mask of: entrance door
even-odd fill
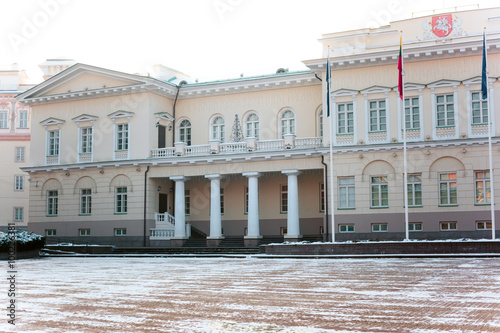
[[[168,212],[168,194],[159,193],[159,213],[163,213]]]

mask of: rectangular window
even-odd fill
[[[127,213],[127,187],[117,187],[116,190],[115,209],[115,213],[123,214]]]
[[[121,125],[117,125],[116,130],[117,128],[116,137],[116,150],[128,150],[128,124],[119,124]]]
[[[476,229],[479,230],[491,230],[492,228],[492,222],[490,221],[476,221]]]
[[[420,174],[416,174],[414,175],[408,175],[407,178],[407,190],[408,206],[411,207],[421,207],[422,205],[422,183],[421,176]]]
[[[15,179],[14,184],[15,182],[14,190],[16,191],[20,191],[24,190],[24,175],[15,175]]]
[[[422,223],[418,222],[419,223],[409,223],[408,226],[408,230],[411,231],[421,231],[423,230],[423,226]]]
[[[14,221],[17,222],[22,222],[24,219],[24,208],[22,207],[15,207],[14,210]]]
[[[453,231],[457,230],[457,222],[453,221],[455,222],[440,222],[440,230],[443,231]]]
[[[338,205],[339,209],[351,209],[355,208],[355,181],[354,177],[348,177],[344,178],[338,178],[338,188],[339,194]]]
[[[405,116],[406,128],[407,130],[412,129],[419,129],[420,127],[420,123],[419,102],[419,98],[417,97],[415,98],[406,98],[405,101]]]
[[[47,191],[47,215],[50,216],[57,216],[58,212],[58,191],[56,190],[51,190]]]
[[[8,112],[7,110],[4,110],[0,111],[0,128],[8,128]]]
[[[45,236],[55,236],[57,235],[56,230],[57,229],[45,229]]]
[[[16,147],[15,150],[15,162],[25,162],[25,147]]]
[[[372,232],[386,232],[388,231],[388,227],[387,223],[375,223],[373,224],[372,225]]]
[[[59,154],[59,130],[55,130],[57,131],[49,131],[48,134],[48,145],[47,150],[48,156],[58,156]]]
[[[288,186],[286,185],[281,185],[281,194],[280,209],[281,213],[287,213],[288,211]]]
[[[386,104],[384,99],[380,101],[373,101],[369,102],[369,116],[370,132],[385,131],[387,130],[386,125]]]
[[[440,127],[451,126],[455,126],[454,111],[454,94],[449,94],[447,95],[440,95],[436,96],[436,106],[437,126]]]
[[[84,154],[85,153],[92,153],[92,128],[81,128],[80,133],[81,134],[80,141],[80,153]]]
[[[337,107],[338,122],[337,125],[338,126],[337,131],[338,134],[354,134],[354,120],[353,103],[347,104],[338,104]]]
[[[79,236],[90,236],[90,229],[79,229]]]
[[[353,232],[355,231],[354,224],[340,224],[339,227],[339,232],[342,233],[348,233]]]
[[[324,212],[325,210],[325,185],[324,183],[320,183],[319,190],[319,198],[320,208],[319,206],[320,212]]]
[[[224,189],[222,188],[220,188],[220,213],[223,214],[224,214]]]
[[[491,190],[490,171],[475,171],[475,203],[480,205],[483,204],[491,204]]]
[[[487,100],[482,100],[482,95],[478,92],[473,92],[471,97],[472,101],[472,124],[478,125],[481,124],[488,124],[488,111]]]
[[[371,208],[388,208],[388,182],[386,176],[378,176],[376,177],[371,177]]]
[[[114,231],[114,235],[117,236],[125,236],[127,233],[127,229],[125,228],[115,228]]]
[[[80,215],[90,215],[91,213],[91,206],[92,200],[91,189],[81,189],[80,192]]]
[[[189,189],[185,189],[185,215],[190,215],[190,191]]]
[[[18,113],[18,128],[22,128],[23,129],[28,128],[28,110],[20,110]]]
[[[458,205],[457,198],[457,192],[456,173],[446,173],[439,175],[439,185],[440,189],[439,196],[439,204],[443,206],[450,205]]]
[[[244,189],[244,214],[248,214],[248,207],[249,197],[248,186],[245,186]]]

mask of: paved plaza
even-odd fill
[[[264,333],[355,332],[500,332],[500,259],[455,258],[451,259],[307,259],[113,258],[54,258],[17,261],[18,275],[16,301],[18,305],[17,324],[14,328],[3,321],[0,331],[39,332],[258,332]]]

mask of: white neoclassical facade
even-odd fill
[[[30,230],[60,240],[140,246],[180,246],[196,239],[215,246],[228,241],[249,245],[267,241],[324,239],[333,230],[326,218],[327,211],[335,217],[333,228],[337,240],[404,239],[403,120],[407,129],[408,153],[408,200],[410,239],[491,238],[491,186],[498,188],[498,176],[492,185],[488,159],[488,124],[492,121],[494,170],[498,170],[500,159],[498,132],[495,121],[499,116],[500,81],[500,12],[499,8],[433,15],[395,22],[385,27],[327,34],[320,39],[324,47],[322,57],[304,62],[309,69],[298,73],[279,69],[275,74],[212,82],[192,82],[184,74],[159,66],[157,78],[129,74],[77,63],[17,97],[32,108],[30,165],[22,169],[30,174]],[[482,100],[480,93],[483,26],[487,28],[489,72],[489,102]],[[404,117],[398,93],[398,70],[399,38],[402,29],[405,71]],[[332,86],[328,97],[325,80],[328,46],[331,50]],[[449,23],[448,30],[436,25],[438,18]],[[327,97],[331,99],[330,118],[325,114]],[[333,206],[328,204],[331,198],[330,179],[333,184]],[[332,143],[333,165],[329,161]]]

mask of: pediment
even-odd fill
[[[121,110],[118,110],[108,115],[108,117],[112,119],[121,118],[125,118],[132,117],[135,113],[133,112]]]
[[[334,91],[330,94],[335,97],[348,96],[354,96],[358,94],[358,92],[357,90],[345,89],[341,89]]]
[[[136,75],[124,73],[106,69],[83,64],[77,64],[52,77],[31,89],[19,95],[20,100],[40,97],[57,95],[71,93],[91,91],[109,88],[124,87],[144,84],[148,83],[146,78]]]
[[[96,120],[99,118],[96,116],[94,116],[86,114],[83,114],[76,117],[72,118],[72,120],[78,123],[81,122],[91,122]]]
[[[387,87],[377,86],[372,86],[372,87],[365,89],[361,91],[361,94],[365,95],[367,94],[386,93],[391,91],[391,88]]]
[[[59,125],[63,124],[66,121],[64,120],[52,117],[50,117],[40,122],[40,124],[44,126]]]
[[[443,79],[445,80],[441,80],[428,84],[427,86],[430,88],[449,87],[454,87],[460,85],[460,81],[453,80],[449,80]]]

